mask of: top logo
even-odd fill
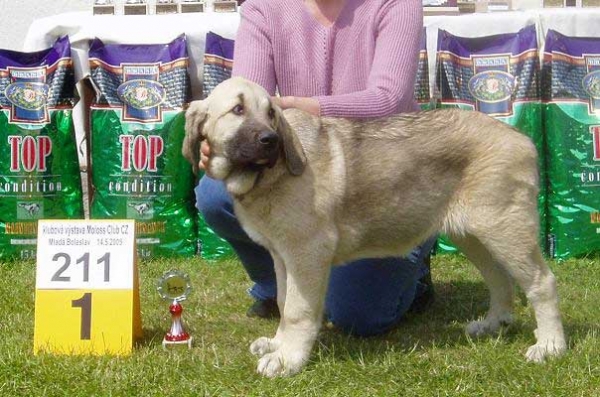
[[[166,92],[162,84],[156,81],[140,79],[136,79],[127,81],[119,86],[117,90],[117,94],[124,103],[136,109],[145,110],[154,108],[160,105],[165,100]]]
[[[596,70],[589,73],[583,78],[582,82],[584,90],[589,94],[590,98],[595,99],[600,99],[600,70]]]
[[[16,107],[26,110],[35,111],[43,109],[46,104],[49,90],[49,88],[47,84],[39,82],[25,82],[21,81],[10,84],[5,91],[6,98]]]
[[[495,103],[509,100],[515,88],[515,77],[509,73],[495,70],[488,70],[476,74],[469,80],[468,87],[471,94],[478,100],[485,103]]]

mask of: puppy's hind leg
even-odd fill
[[[533,227],[525,233],[520,233],[516,230],[512,233],[503,233],[501,238],[497,235],[489,234],[487,239],[480,238],[489,251],[513,278],[524,292],[533,308],[537,325],[535,333],[537,342],[527,350],[526,357],[528,361],[541,362],[547,357],[561,355],[566,349],[566,345],[563,327],[559,311],[557,290],[555,277],[543,259],[537,240],[537,230]],[[503,230],[510,230],[508,227]]]
[[[508,273],[496,262],[486,247],[473,236],[468,235],[460,237],[452,237],[452,240],[478,269],[482,275],[489,290],[490,296],[490,304],[488,312],[483,320],[475,321],[469,323],[466,329],[469,335],[476,337],[488,334],[493,334],[503,325],[507,325],[512,323],[513,317],[514,287],[512,279]]]

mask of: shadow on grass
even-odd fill
[[[488,308],[489,296],[487,288],[483,282],[460,281],[435,283],[436,300],[427,310],[419,314],[409,314],[391,331],[380,336],[364,338],[350,336],[334,328],[322,331],[319,341],[320,348],[331,352],[336,359],[375,358],[393,346],[394,350],[407,353],[417,348],[430,348],[436,346],[452,347],[469,345],[472,341],[465,335],[465,327],[469,322],[482,317],[486,314]],[[519,337],[523,333],[533,333],[533,328],[524,324],[522,319],[517,315],[513,324],[502,332],[502,338],[509,343]],[[514,304],[519,305],[518,299]]]
[[[136,340],[135,344],[135,348],[155,347],[161,344],[166,333],[169,329],[149,328],[143,327],[143,338]]]
[[[563,322],[567,341],[568,349],[573,350],[582,342],[587,339],[597,341],[600,334],[600,326],[596,323],[591,322],[565,319]]]

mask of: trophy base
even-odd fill
[[[178,5],[175,3],[171,3],[165,4],[157,3],[156,6],[155,11],[156,9],[156,14],[174,14],[178,12]]]
[[[192,349],[192,345],[193,337],[191,337],[187,340],[179,341],[170,341],[165,338],[163,339],[162,344],[163,349],[166,351],[168,346],[175,346],[186,345],[187,343],[188,349]]]
[[[204,12],[204,2],[196,1],[192,2],[180,2],[179,5],[179,12],[182,13],[189,13]]]
[[[123,7],[123,14],[126,15],[144,15],[148,14],[148,5],[146,4],[124,4]]]
[[[114,15],[115,13],[115,6],[112,4],[109,4],[105,5],[94,5],[93,8],[93,15]]]
[[[236,0],[215,0],[213,3],[213,11],[216,12],[237,12],[238,5]]]

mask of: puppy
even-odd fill
[[[298,373],[307,361],[321,325],[330,265],[346,263],[360,258],[398,256],[405,254],[436,232],[445,232],[480,271],[490,291],[490,307],[486,317],[467,326],[468,334],[475,335],[492,333],[512,321],[515,280],[525,293],[534,310],[537,326],[536,343],[525,352],[528,360],[538,362],[565,352],[566,344],[559,312],[555,278],[544,261],[537,241],[539,228],[537,206],[538,178],[536,149],[529,139],[510,127],[481,113],[451,109],[400,115],[369,121],[315,117],[298,110],[281,111],[272,102],[267,92],[257,85],[240,78],[232,78],[219,85],[206,100],[193,102],[186,113],[186,136],[182,151],[197,172],[200,142],[205,139],[210,143],[211,155],[206,171],[209,176],[222,180],[233,198],[237,217],[251,238],[268,249],[274,259],[281,320],[275,336],[259,338],[251,344],[250,351],[259,357],[258,372],[269,377]]]

